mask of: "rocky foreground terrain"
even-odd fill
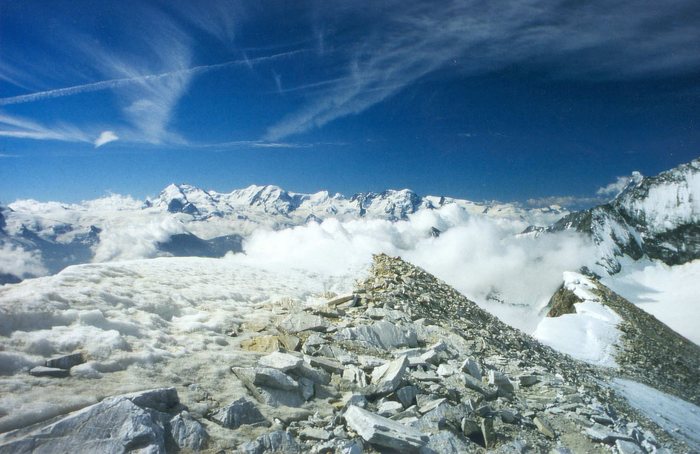
[[[224,380],[234,384],[232,395],[183,378],[173,378],[173,386],[149,389],[149,382],[139,383],[145,391],[109,397],[96,404],[0,434],[0,453],[45,452],[162,452],[325,453],[400,452],[445,453],[493,452],[624,453],[699,452],[698,437],[682,428],[668,429],[660,426],[629,405],[622,393],[628,378],[654,386],[657,380],[662,390],[698,403],[699,349],[673,333],[664,332],[660,323],[613,294],[605,295],[625,317],[624,338],[617,357],[620,369],[599,369],[555,351],[502,322],[426,272],[398,258],[378,254],[368,277],[350,295],[333,297],[323,306],[303,307],[293,304],[268,306],[247,323],[230,326],[228,347],[240,352],[238,363],[226,365]],[[48,380],[73,380],[71,369],[88,359],[81,351],[30,369],[29,374]],[[563,289],[552,299],[552,316],[575,311],[576,298]],[[700,418],[698,414],[687,414],[689,420]]]

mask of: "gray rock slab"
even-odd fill
[[[644,454],[645,451],[638,445],[635,442],[622,440],[617,439],[615,443],[616,447],[620,454]]]
[[[350,406],[344,415],[344,417],[348,427],[357,433],[366,441],[372,444],[383,447],[408,452],[417,452],[428,443],[428,437],[419,431],[392,420],[380,416],[355,406]]]
[[[336,339],[354,341],[382,350],[392,349],[402,347],[415,347],[418,345],[416,331],[409,327],[400,326],[386,321],[381,321],[370,325],[363,325],[351,328],[345,328],[341,330],[335,335]]]
[[[85,363],[85,358],[81,352],[71,354],[53,358],[50,359],[45,362],[45,366],[50,368],[69,369],[74,366]]]
[[[331,377],[328,373],[323,370],[314,368],[308,363],[304,362],[295,369],[294,373],[298,376],[306,378],[312,381],[317,384],[323,384],[325,385],[331,382]]]
[[[512,394],[515,390],[513,384],[506,375],[498,371],[490,370],[488,374],[488,383],[497,387],[500,392],[507,394]]]
[[[269,453],[294,454],[302,452],[302,448],[292,435],[285,431],[279,430],[261,436],[254,440],[246,443],[239,447],[239,452],[246,454],[262,454]]]
[[[403,405],[399,402],[393,401],[385,401],[378,405],[377,409],[377,413],[381,416],[390,417],[399,413],[404,409]]]
[[[228,405],[220,409],[210,417],[210,418],[224,427],[232,429],[236,429],[242,425],[256,425],[268,423],[261,413],[254,402],[245,397],[242,397],[232,402]]]
[[[121,452],[138,449],[151,453],[166,453],[165,421],[169,419],[169,415],[159,412],[157,408],[172,408],[172,396],[177,400],[177,394],[174,388],[167,388],[163,393],[161,389],[106,398],[99,403],[69,414],[49,424],[36,426],[28,431],[22,431],[0,435],[0,453],[34,453],[45,454],[63,452]],[[166,398],[163,402],[156,402],[159,397]],[[152,407],[144,406],[153,403]]]
[[[367,386],[369,382],[367,376],[363,370],[356,366],[349,365],[345,367],[342,374],[342,378],[356,384],[361,387]]]
[[[468,358],[461,364],[461,370],[466,373],[478,380],[482,380],[482,374],[480,368],[476,362],[472,358]]]
[[[547,438],[554,439],[556,438],[556,434],[550,424],[547,420],[543,418],[538,416],[533,419],[533,422],[539,431],[541,433],[547,437]]]
[[[330,373],[335,373],[342,374],[344,370],[342,363],[328,358],[308,356],[304,358],[311,366],[320,368]]]
[[[440,430],[437,434],[431,435],[429,441],[425,447],[421,449],[421,454],[461,454],[477,450],[477,446],[468,440],[458,436],[447,430]]]
[[[317,440],[326,441],[330,439],[332,435],[332,433],[326,430],[320,428],[312,427],[307,427],[303,429],[299,432],[300,438],[305,439]]]
[[[177,445],[180,449],[188,449],[194,451],[198,451],[204,448],[208,439],[208,435],[202,424],[194,418],[188,412],[184,411],[170,419],[170,432]]]
[[[540,378],[538,376],[534,375],[521,375],[517,377],[517,379],[521,387],[527,387],[532,386],[540,382]]]
[[[373,394],[384,394],[393,392],[400,384],[406,371],[408,365],[408,361],[407,357],[403,356],[374,369],[371,376],[372,380]]]
[[[232,370],[237,377],[243,381],[251,383],[257,386],[264,386],[277,389],[286,390],[295,390],[299,389],[299,383],[285,373],[273,368],[267,367],[257,367],[253,368],[232,368]]]
[[[296,368],[303,363],[303,358],[286,353],[278,352],[274,352],[262,357],[258,360],[258,364],[263,367],[272,368],[284,371],[288,371]]]
[[[630,441],[634,441],[633,438],[624,434],[618,433],[611,430],[607,427],[599,424],[594,424],[594,426],[586,429],[585,432],[593,441],[609,444],[613,444],[617,440]]]
[[[295,313],[289,315],[279,323],[278,327],[287,333],[294,334],[305,331],[311,331],[326,332],[330,324],[321,316],[304,313]]]
[[[68,377],[70,374],[69,370],[64,369],[60,368],[40,366],[37,366],[29,370],[29,374],[36,377],[44,377],[59,378]]]
[[[399,401],[403,404],[404,408],[408,408],[416,402],[416,397],[418,393],[418,389],[414,386],[405,386],[405,387],[398,389],[395,394]]]

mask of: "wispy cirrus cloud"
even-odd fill
[[[674,0],[667,4],[640,8],[638,3],[630,0],[611,3],[601,0],[577,3],[565,1],[529,0],[518,2],[484,4],[476,1],[450,0],[437,6],[423,2],[390,1],[369,7],[363,5],[353,12],[362,16],[360,9],[367,9],[364,19],[374,27],[370,30],[363,29],[361,34],[337,35],[333,37],[345,55],[342,74],[301,87],[310,92],[310,100],[302,107],[268,128],[265,139],[277,140],[317,128],[337,119],[362,112],[437,70],[461,74],[478,74],[500,69],[516,64],[532,64],[554,76],[581,79],[622,79],[688,72],[700,69],[700,55],[695,50],[700,44],[700,29],[691,21],[683,19],[699,11],[692,0]],[[340,8],[336,1],[323,2],[319,17],[338,18],[336,10],[347,11],[349,7]],[[331,39],[324,34],[324,41]]]
[[[92,142],[90,136],[79,128],[65,123],[59,123],[51,125],[47,125],[36,121],[21,117],[8,115],[0,112],[0,137],[39,140],[52,140],[72,142],[83,142],[88,143]]]

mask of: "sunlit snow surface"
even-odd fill
[[[622,272],[618,275],[601,279],[604,284],[639,307],[653,315],[671,328],[700,346],[700,259],[692,262],[671,267],[659,262],[645,262],[635,263],[631,261],[624,263]]]
[[[589,363],[607,367],[617,367],[614,358],[616,345],[619,341],[621,334],[617,328],[617,324],[622,320],[619,315],[608,307],[600,303],[600,299],[590,291],[596,286],[591,280],[581,274],[570,272],[564,272],[564,285],[583,301],[574,305],[576,313],[562,315],[558,317],[547,317],[542,320],[533,334],[537,339],[557,350]]]
[[[666,430],[671,435],[687,443],[694,452],[700,452],[700,407],[668,394],[634,381],[622,379],[614,379],[611,385],[629,401],[630,405],[643,413],[650,419]]]
[[[224,400],[232,396],[229,367],[253,361],[231,346],[240,339],[226,335],[241,323],[267,322],[278,309],[321,303],[330,292],[343,293],[352,290],[355,279],[362,275],[361,270],[347,268],[345,273],[324,273],[290,268],[260,267],[242,257],[220,259],[186,258],[167,258],[73,266],[54,276],[28,280],[17,285],[0,287],[0,417],[0,432],[95,401],[101,397],[137,389],[198,383]],[[84,350],[89,356],[90,361],[71,370],[73,377],[61,380],[30,377],[25,368],[40,364],[51,355]]]

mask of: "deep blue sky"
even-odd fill
[[[297,192],[329,191],[346,193],[409,187],[421,194],[447,195],[475,200],[493,199],[512,201],[566,196],[579,204],[593,204],[597,189],[636,169],[649,176],[700,156],[700,5],[692,0],[655,2],[623,1],[514,1],[510,3],[465,1],[244,1],[66,1],[0,0],[0,203],[22,198],[74,201],[98,197],[110,191],[139,197],[154,195],[170,182],[187,183],[223,192],[253,184],[275,184]]]

